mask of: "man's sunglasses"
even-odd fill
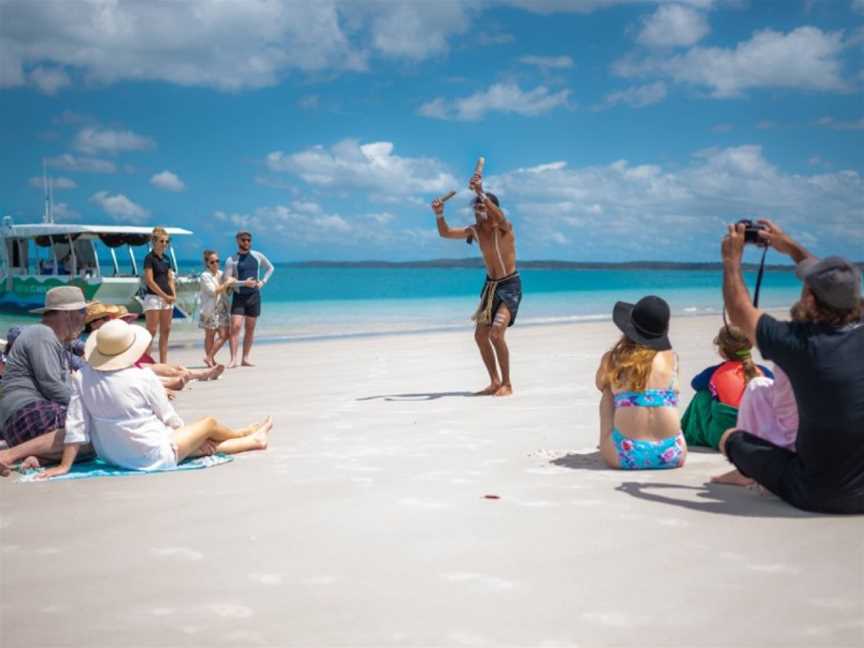
[[[212,259],[207,262],[209,264],[207,265],[217,264],[219,263],[219,259]]]

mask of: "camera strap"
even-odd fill
[[[754,289],[753,307],[758,308],[761,285],[763,279],[767,252],[768,250],[768,246],[763,246],[763,252],[760,264]]]

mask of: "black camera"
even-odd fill
[[[753,244],[762,247],[768,247],[768,242],[759,235],[759,231],[768,229],[765,226],[754,222],[748,219],[741,219],[735,225],[741,224],[745,225],[745,243]]]

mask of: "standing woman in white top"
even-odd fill
[[[216,367],[215,355],[230,336],[230,318],[228,308],[227,292],[231,290],[236,281],[233,277],[223,278],[223,274],[219,267],[219,256],[214,250],[206,249],[203,254],[205,269],[200,276],[199,309],[199,328],[204,329],[205,364],[210,367]]]
[[[152,338],[159,330],[159,361],[163,364],[167,363],[168,351],[168,340],[170,333],[176,296],[174,272],[166,255],[170,240],[167,231],[161,227],[156,227],[152,230],[151,241],[151,251],[145,256],[144,263],[145,296],[143,306],[147,328]]]
[[[186,458],[221,452],[230,454],[267,448],[272,421],[269,416],[260,423],[234,430],[225,426],[209,415],[190,425],[184,425],[166,396],[164,388],[154,373],[134,364],[151,342],[151,335],[144,329],[117,319],[105,323],[88,339],[85,349],[86,364],[70,378],[72,393],[65,422],[65,444],[60,465],[42,472],[39,477],[50,477],[67,473],[82,444],[91,441],[99,457],[107,462],[127,469],[144,471],[173,469]]]

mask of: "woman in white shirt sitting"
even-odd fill
[[[229,337],[230,320],[228,302],[226,295],[233,287],[236,281],[233,277],[229,277],[223,281],[223,273],[219,268],[219,256],[214,250],[206,249],[203,254],[205,269],[200,276],[199,309],[199,328],[204,329],[205,364],[210,367],[216,367],[215,355]]]
[[[135,367],[134,363],[149,346],[152,337],[147,330],[117,319],[106,323],[87,340],[85,351],[86,364],[70,379],[72,394],[66,416],[65,446],[60,465],[43,472],[41,476],[49,477],[66,473],[74,461],[80,445],[91,442],[99,457],[108,462],[124,468],[141,471],[172,469],[185,458],[217,452],[234,453],[267,448],[272,421],[270,416],[260,423],[236,430],[225,427],[212,417],[206,417],[190,425],[184,425],[168,400],[161,382],[152,371]]]

